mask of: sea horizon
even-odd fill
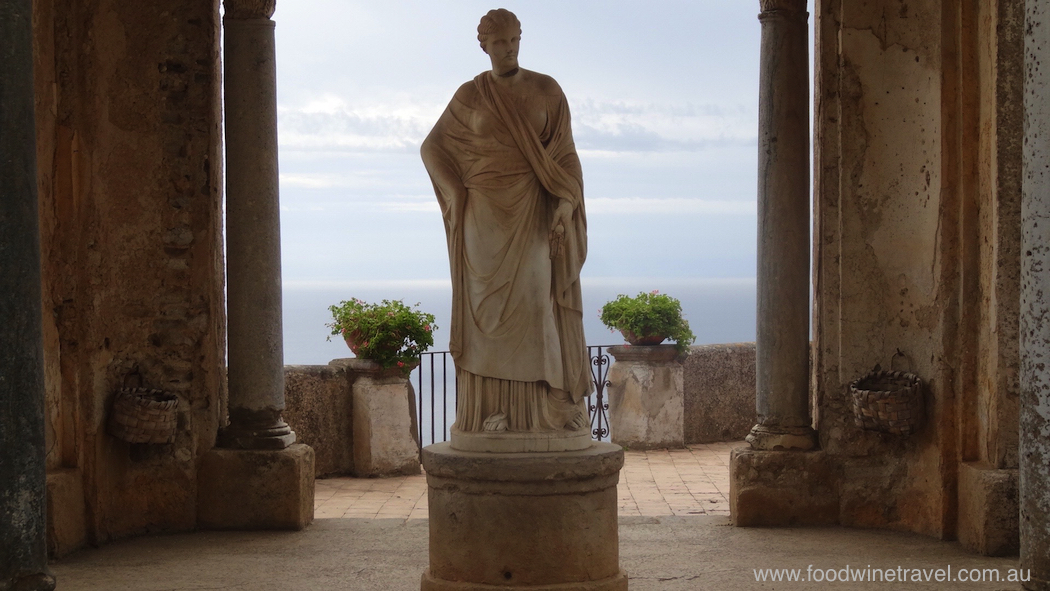
[[[290,280],[283,284],[284,359],[287,365],[324,365],[333,359],[352,357],[351,353],[340,338],[328,339],[332,331],[324,325],[332,320],[328,307],[353,298],[369,301],[399,300],[435,315],[437,328],[434,332],[435,343],[431,351],[443,351],[448,349],[448,326],[451,310],[451,282],[447,279],[407,279],[403,280]],[[754,277],[663,278],[637,277],[585,277],[581,279],[584,304],[584,329],[587,345],[613,345],[623,343],[622,337],[606,328],[598,317],[603,304],[621,294],[634,295],[655,290],[679,299],[682,304],[683,314],[697,338],[696,345],[755,341],[756,281]]]

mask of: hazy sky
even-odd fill
[[[519,64],[557,79],[569,99],[576,142],[583,166],[590,246],[583,277],[613,281],[622,277],[753,277],[755,273],[755,203],[759,29],[757,0],[606,1],[532,0],[501,5],[515,12],[523,24]],[[278,94],[284,282],[289,285],[398,280],[448,281],[448,267],[443,228],[433,192],[419,156],[419,146],[458,86],[490,66],[476,39],[476,24],[493,2],[297,0],[277,3]]]

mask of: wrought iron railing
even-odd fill
[[[454,419],[457,400],[457,384],[455,368],[449,351],[422,353],[419,367],[414,370],[411,379],[416,389],[417,407],[417,425],[420,446],[447,441],[450,434],[449,430]],[[609,384],[607,377],[610,366],[610,360],[607,350],[609,345],[587,346],[595,392],[586,400],[590,417],[592,438],[601,441],[609,437],[607,388]]]
[[[590,359],[592,378],[595,388],[594,394],[588,398],[588,409],[591,421],[592,438],[596,440],[601,441],[609,436],[608,410],[609,406],[606,396],[606,388],[611,384],[607,379],[608,372],[611,366],[609,355],[605,350],[609,345],[602,346],[588,346],[588,354]]]

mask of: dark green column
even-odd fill
[[[34,100],[32,61],[32,0],[0,0],[0,590],[34,591],[55,589],[55,581],[47,572],[45,502],[44,395],[41,322],[41,284],[38,205],[36,187]]]

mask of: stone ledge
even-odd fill
[[[385,368],[373,360],[358,358],[338,358],[330,361],[329,366],[343,369],[351,373],[370,378],[378,383],[394,383],[407,380],[411,370],[418,366],[418,362],[403,368],[395,367]]]
[[[686,444],[744,440],[757,421],[756,406],[756,346],[754,342],[693,346],[684,364],[684,416],[683,431]]]
[[[285,395],[285,407],[282,416],[296,434],[299,442],[310,446],[315,452],[315,477],[351,475],[354,467],[352,421],[352,394],[346,368],[329,365],[285,365],[284,369]]]
[[[608,348],[607,351],[619,361],[644,361],[652,363],[671,363],[676,361],[680,362],[684,360],[685,356],[678,353],[674,345],[659,345],[651,346],[629,345],[616,345]]]

